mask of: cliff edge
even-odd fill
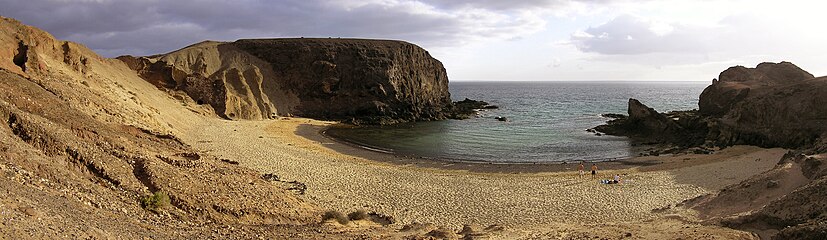
[[[390,124],[399,122],[439,120],[451,117],[452,105],[448,88],[448,78],[442,63],[432,57],[426,50],[408,42],[385,40],[346,39],[301,39],[248,39],[225,43],[221,42],[203,42],[167,54],[144,57],[123,56],[118,58],[135,70],[146,80],[162,88],[184,92],[198,103],[207,104],[216,110],[217,115],[230,119],[262,119],[291,115],[321,119],[339,120],[360,124]]]
[[[762,63],[752,69],[741,66],[732,67],[722,72],[699,96],[699,110],[658,113],[635,100],[630,100],[628,117],[614,114],[615,119],[593,129],[609,134],[628,136],[637,141],[678,145],[682,147],[724,147],[732,145],[754,145],[764,147],[781,147],[793,149],[780,160],[774,168],[735,185],[728,186],[719,192],[687,201],[683,205],[699,212],[701,219],[707,222],[758,233],[762,239],[824,239],[827,235],[827,204],[822,203],[827,187],[827,111],[827,77],[816,77],[789,62],[775,63]]]
[[[686,146],[706,145],[710,146],[753,145],[764,147],[781,147],[799,149],[812,147],[827,131],[827,95],[827,77],[816,78],[811,74],[788,62],[779,63],[761,63],[755,68],[733,67],[726,70],[704,90],[699,99],[699,109],[695,111],[686,111],[666,113],[653,113],[638,117],[644,120],[635,120],[632,110],[649,108],[641,104],[629,104],[629,119],[622,118],[594,128],[608,134],[629,136],[644,142],[668,143]],[[659,123],[661,124],[631,124],[632,122]],[[663,129],[664,122],[672,127]],[[677,126],[671,125],[673,121]],[[693,137],[681,137],[689,135]]]

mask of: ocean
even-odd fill
[[[481,112],[478,117],[465,120],[454,120],[408,123],[389,126],[376,126],[356,128],[329,129],[326,134],[373,150],[402,155],[456,161],[472,161],[502,163],[539,163],[543,162],[606,161],[628,158],[637,154],[636,149],[626,137],[589,134],[586,129],[605,123],[608,119],[599,115],[606,113],[626,113],[628,98],[634,98],[660,112],[697,109],[698,97],[709,82],[667,82],[607,81],[599,82],[586,81],[582,82],[450,82],[449,89],[453,100],[458,101],[467,98],[485,101],[500,108]],[[496,120],[499,115],[509,120],[505,122]]]

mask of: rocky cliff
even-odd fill
[[[722,72],[718,80],[704,90],[700,97],[699,106],[699,113],[708,118],[715,131],[710,132],[708,139],[720,145],[746,144],[770,147],[785,147],[789,148],[810,147],[822,134],[827,133],[827,96],[823,94],[827,91],[827,78],[817,78],[789,62],[763,63],[754,68],[734,67]]]
[[[654,114],[639,114],[629,118],[646,124],[630,125],[631,121],[614,121],[594,129],[607,133],[618,135],[627,135],[652,142],[667,142],[682,145],[706,145],[725,146],[739,144],[754,145],[766,147],[806,148],[812,146],[827,130],[827,94],[827,77],[816,78],[789,62],[759,64],[756,68],[732,67],[721,73],[719,78],[704,90],[699,99],[699,110],[695,112],[689,111],[679,113]],[[629,112],[630,116],[635,115],[633,110],[646,108],[630,103]],[[678,131],[663,131],[665,124],[672,126],[671,121],[678,125],[668,129],[683,129]],[[677,137],[677,136],[694,135],[690,138]]]
[[[699,101],[699,110],[701,114],[709,116],[721,116],[725,114],[735,105],[742,101],[748,96],[750,91],[758,91],[755,95],[763,94],[761,90],[797,82],[800,81],[814,78],[814,76],[796,66],[789,62],[782,62],[780,63],[761,63],[755,68],[748,68],[741,66],[732,67],[722,72],[716,80],[701,93]]]
[[[688,201],[685,205],[700,212],[701,218],[709,222],[760,233],[763,238],[790,239],[822,239],[827,236],[827,204],[823,203],[827,186],[827,99],[827,77],[816,78],[811,74],[788,62],[775,63],[761,63],[755,68],[733,67],[726,70],[704,90],[699,99],[699,110],[667,113],[658,113],[634,100],[630,100],[628,117],[622,116],[594,129],[610,134],[629,136],[634,139],[650,143],[668,143],[685,147],[698,146],[726,146],[738,144],[755,145],[765,147],[783,147],[793,149],[773,169],[738,184],[730,186],[719,192]]]
[[[415,45],[399,41],[351,39],[270,39],[240,40],[228,43],[212,42],[199,43],[168,54],[146,57],[118,57],[148,81],[160,87],[184,92],[197,102],[211,105],[219,115],[232,119],[258,119],[292,115],[323,119],[342,120],[356,123],[385,124],[408,121],[437,120],[449,117],[452,106],[448,89],[448,80],[444,67],[425,50]]]

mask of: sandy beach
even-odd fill
[[[652,210],[676,205],[685,200],[713,192],[724,186],[735,183],[772,168],[786,151],[782,149],[765,149],[747,146],[735,146],[707,155],[692,154],[654,157],[641,157],[613,163],[600,163],[599,178],[609,178],[615,174],[622,174],[626,183],[618,185],[604,185],[587,175],[579,179],[575,164],[499,165],[460,163],[444,163],[379,154],[347,146],[319,135],[318,131],[334,123],[298,118],[269,121],[235,121],[209,120],[192,129],[210,129],[183,134],[182,138],[199,150],[237,161],[242,165],[264,173],[274,173],[284,180],[304,182],[307,186],[306,199],[323,207],[345,212],[363,209],[393,216],[399,225],[422,222],[459,229],[465,224],[491,225],[495,224],[511,228],[525,229],[563,224],[593,224],[598,223],[619,224],[649,221],[677,216],[684,223],[693,219],[693,212],[686,210],[655,214]]]

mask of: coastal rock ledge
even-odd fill
[[[761,63],[755,68],[748,68],[741,66],[732,67],[724,71],[699,96],[699,110],[658,113],[634,99],[630,99],[629,110],[630,117],[620,117],[594,129],[612,135],[623,135],[647,143],[668,143],[685,146],[725,146],[742,144],[766,147],[782,147],[796,149],[811,147],[825,137],[827,130],[827,77],[816,77],[788,62],[779,63]],[[640,109],[649,109],[639,114]]]
[[[329,38],[325,39],[298,38],[294,39],[246,39],[233,42],[202,42],[167,54],[143,57],[122,56],[118,58],[124,62],[146,80],[161,88],[184,93],[197,103],[211,106],[219,116],[229,119],[264,119],[282,116],[295,116],[348,122],[356,124],[391,124],[400,122],[440,120],[456,116],[450,96],[446,71],[442,64],[421,47],[403,41]]]
[[[703,147],[723,147],[731,145],[753,145],[763,147],[781,147],[791,149],[772,169],[752,177],[740,183],[728,186],[716,193],[704,195],[684,202],[682,206],[698,211],[700,219],[705,222],[756,233],[763,239],[827,239],[827,205],[824,201],[827,196],[827,77],[816,77],[788,62],[775,63],[762,63],[753,68],[738,66],[727,69],[700,94],[698,110],[659,113],[632,98],[629,102],[629,116],[610,114],[615,119],[593,129],[608,134],[628,136],[635,141],[646,143],[678,145],[682,150],[697,146],[703,152]]]

